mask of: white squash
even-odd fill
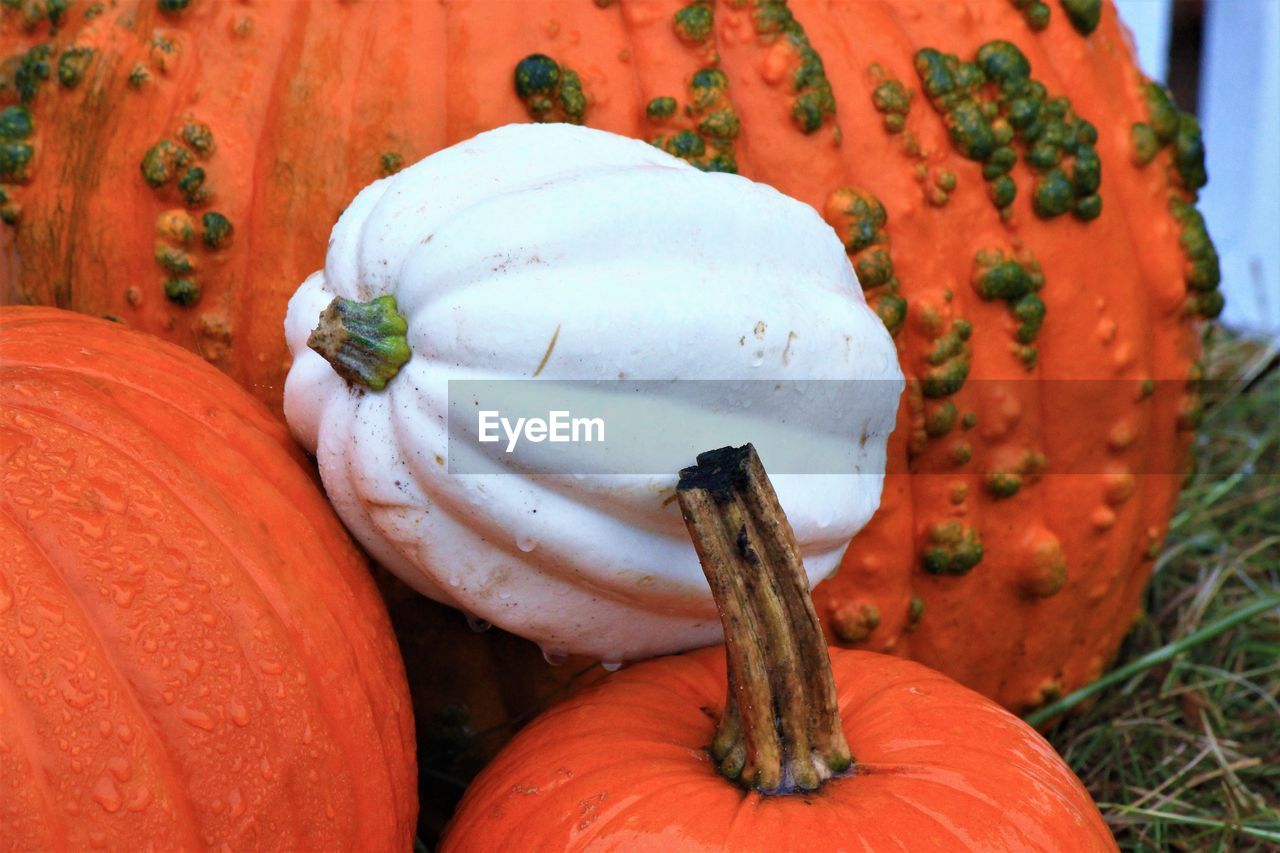
[[[285,413],[296,438],[315,452],[328,496],[350,529],[374,557],[424,594],[540,643],[547,655],[588,654],[613,662],[717,643],[723,630],[673,496],[679,467],[693,464],[697,451],[753,441],[794,528],[813,584],[834,570],[851,537],[877,509],[902,378],[891,338],[866,304],[842,245],[814,210],[767,187],[734,175],[706,174],[642,142],[570,125],[517,125],[494,130],[447,149],[362,191],[342,215],[331,236],[325,268],[306,280],[290,302],[285,331],[295,359],[285,389]],[[611,412],[649,425],[657,444],[642,453],[650,472],[571,477],[534,454],[520,468],[477,452],[471,418],[449,418],[449,379],[531,379],[539,380],[721,380],[710,393],[690,393],[690,385],[666,381]],[[362,303],[393,296],[411,356],[381,391],[357,387],[307,345],[322,313],[336,296]],[[812,449],[828,474],[789,474],[793,461]],[[838,380],[807,394],[790,380]],[[630,449],[621,448],[616,472],[636,471]],[[476,474],[457,474],[462,454]],[[587,387],[579,401],[604,398]]]

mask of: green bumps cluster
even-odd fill
[[[1008,41],[994,40],[980,46],[973,62],[962,62],[954,55],[927,48],[916,52],[915,66],[925,92],[934,108],[941,114],[954,147],[968,159],[982,163],[989,196],[998,209],[1006,210],[1016,198],[1018,189],[1010,173],[1019,158],[1018,149],[1022,148],[1022,159],[1038,176],[1033,188],[1032,205],[1037,216],[1049,219],[1071,212],[1080,220],[1089,221],[1101,214],[1101,162],[1096,149],[1097,131],[1091,123],[1075,115],[1067,97],[1050,98],[1046,86],[1030,77],[1030,62],[1018,47]]]
[[[1100,23],[1102,0],[1060,0],[1060,5],[1074,28],[1079,33],[1084,36],[1091,34]]]
[[[714,21],[714,12],[710,0],[696,0],[680,9],[673,15],[673,27],[678,38],[685,43],[697,45],[704,44],[710,37]]]
[[[696,122],[696,129],[684,129],[659,135],[650,140],[651,144],[690,163],[703,171],[737,173],[738,167],[734,152],[734,143],[741,130],[740,119],[728,97],[729,79],[722,70],[713,66],[700,69],[692,75],[687,86],[687,103],[684,110],[685,115]],[[674,97],[659,97],[651,100],[646,109],[647,118],[656,123],[662,123],[678,114],[678,105]]]
[[[89,47],[77,46],[66,49],[59,58],[57,72],[59,83],[65,88],[72,89],[79,85],[86,73],[94,53],[93,49]]]
[[[934,525],[927,531],[928,542],[922,554],[922,566],[926,572],[936,575],[965,575],[981,562],[983,555],[983,548],[978,532],[958,521],[953,520]]]
[[[1050,7],[1041,0],[1010,0],[1013,6],[1019,10],[1028,26],[1034,31],[1038,32],[1043,30],[1048,26],[1050,19]]]
[[[792,119],[797,128],[806,134],[813,134],[834,115],[836,107],[834,96],[820,56],[812,46],[802,25],[797,21],[784,0],[755,0],[753,20],[757,34],[766,36],[779,34],[786,38],[799,56],[799,62],[792,75],[791,84],[795,95],[792,105]]]
[[[22,184],[29,181],[29,167],[35,150],[29,140],[34,131],[34,124],[31,112],[24,103],[5,107],[0,113],[0,182],[7,184]]]
[[[517,96],[524,102],[530,117],[537,122],[563,122],[583,124],[587,103],[579,75],[570,69],[563,67],[552,58],[543,54],[532,54],[517,62],[514,73],[514,83]]]
[[[840,187],[828,198],[827,211],[828,220],[844,244],[868,301],[892,336],[899,332],[905,319],[907,303],[901,292],[901,286],[895,272],[886,231],[887,215],[882,203],[870,192],[849,187]]]
[[[1043,323],[1046,309],[1043,300],[1037,295],[1044,283],[1044,277],[1038,262],[1027,253],[1018,258],[1008,257],[1002,249],[982,249],[975,254],[971,282],[974,288],[983,299],[1004,301],[1020,324],[1014,336],[1019,345],[1018,353],[1028,370],[1035,366],[1037,351],[1033,344]]]
[[[1188,312],[1208,318],[1218,317],[1223,307],[1223,298],[1218,289],[1220,281],[1219,259],[1202,217],[1194,206],[1198,192],[1207,182],[1201,127],[1193,115],[1178,109],[1168,88],[1149,79],[1143,86],[1149,121],[1134,124],[1131,129],[1135,163],[1143,167],[1151,162],[1162,149],[1172,153],[1172,170],[1170,211],[1180,226],[1180,242],[1186,254],[1187,265]]]
[[[1134,159],[1140,166],[1149,163],[1161,149],[1169,148],[1172,152],[1175,171],[1183,188],[1194,194],[1207,183],[1207,174],[1204,164],[1204,150],[1201,128],[1196,118],[1189,113],[1178,109],[1168,89],[1157,82],[1148,81],[1144,88],[1150,123],[1136,123],[1131,130],[1134,147]]]
[[[872,93],[873,105],[883,116],[884,128],[891,133],[898,133],[903,130],[914,92],[905,86],[898,79],[890,78],[879,83]]]

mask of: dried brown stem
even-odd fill
[[[753,446],[723,448],[698,455],[698,465],[682,470],[676,495],[724,625],[728,681],[727,701],[711,750],[723,774],[743,786],[771,794],[815,790],[826,779],[849,768],[853,762],[843,733],[826,643],[809,594],[809,587],[794,534]]]

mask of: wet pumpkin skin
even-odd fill
[[[644,663],[626,670],[562,703],[526,727],[473,783],[442,840],[441,851],[505,849],[515,839],[528,850],[887,850],[1115,850],[1114,842],[1090,796],[1052,748],[1034,730],[988,700],[916,663],[852,650],[830,649],[845,734],[856,761],[853,772],[826,781],[816,792],[769,795],[745,791],[721,775],[707,751],[725,700],[725,660],[721,647]]]
[[[0,300],[54,304],[122,320],[195,350],[278,409],[286,355],[280,326],[288,294],[323,261],[329,228],[356,190],[381,175],[487,128],[529,120],[566,120],[649,140],[706,168],[734,169],[814,205],[844,239],[871,301],[893,329],[908,378],[880,514],[856,539],[839,574],[815,592],[833,641],[920,659],[1019,712],[1098,677],[1130,624],[1170,514],[1195,403],[1180,390],[1198,354],[1197,316],[1217,309],[1211,249],[1193,211],[1174,206],[1194,199],[1198,136],[1139,74],[1113,7],[1075,0],[1022,10],[1003,0],[948,3],[926,0],[713,4],[547,0],[513,16],[506,4],[242,4],[125,2],[113,10],[75,1],[61,14],[47,56],[30,50],[50,40],[51,23],[5,7],[0,25],[0,56],[7,56],[3,104],[28,103],[32,130],[7,126],[3,213],[17,225],[4,229]],[[1018,97],[1058,110],[1058,129],[1029,139]],[[1084,395],[1023,380],[1105,381]],[[1010,73],[1044,89],[1001,88]],[[962,79],[942,86],[939,67]]]
[[[0,752],[0,840],[18,850],[136,848],[142,841],[161,849],[409,849],[417,814],[413,716],[394,635],[364,560],[350,542],[285,427],[232,381],[186,351],[99,319],[46,308],[0,307]]]

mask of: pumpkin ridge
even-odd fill
[[[37,736],[33,733],[30,720],[23,712],[24,708],[17,695],[16,686],[12,684],[4,669],[0,667],[0,706],[4,710],[5,731],[11,734],[16,733],[17,753],[25,762],[28,769],[34,769],[39,763],[32,759],[43,751],[38,748]],[[38,798],[39,803],[43,805],[44,828],[52,827],[57,834],[50,844],[64,850],[68,847],[66,828],[61,822],[48,819],[56,814],[55,797],[49,789],[46,773],[29,773],[26,778],[30,780]]]
[[[982,402],[973,383],[983,354],[995,347],[983,339],[999,331],[1004,310],[975,299],[963,282],[949,274],[976,248],[968,242],[974,235],[953,236],[953,230],[933,229],[928,247],[913,246],[919,234],[900,233],[894,256],[910,308],[897,339],[904,368],[916,382],[921,381],[921,364],[934,342],[922,328],[919,319],[926,311],[939,311],[949,326],[961,317],[973,322],[978,340],[971,345],[971,370],[967,383],[943,398],[964,409],[982,411]],[[978,218],[1006,239],[1007,230],[1001,226],[994,208],[983,199],[973,199],[971,186],[981,184],[978,166],[958,156],[950,143],[941,114],[924,106],[925,94],[909,62],[895,76],[914,89],[913,108],[907,119],[907,132],[914,132],[922,149],[932,154],[916,162],[944,164],[961,176],[960,186],[945,209],[924,205],[914,188],[887,195],[872,184],[876,198],[888,198],[886,233],[894,237],[895,221],[907,216],[917,218],[955,217],[959,206],[966,205],[965,215]],[[916,544],[926,529],[956,519],[974,531],[982,528],[983,504],[978,498],[977,459],[944,473],[936,467],[945,464],[944,447],[931,441],[916,460],[924,472],[908,461],[904,475],[909,498],[904,504],[906,539]],[[997,581],[982,561],[960,579],[925,575],[913,555],[921,550],[918,545],[908,557],[908,568],[902,572],[908,596],[922,596],[930,605],[923,618],[950,619],[960,633],[968,632],[959,625],[976,618],[970,602],[993,598]],[[935,46],[916,32],[921,25],[908,20],[901,5],[887,4],[882,13],[900,38],[897,51],[885,51],[887,55],[912,57],[922,48]],[[952,516],[942,497],[951,482],[966,483],[969,495],[964,516]],[[907,150],[888,152],[885,162],[906,173],[913,168]],[[899,641],[904,654],[920,655],[921,640],[907,631]],[[907,391],[900,409],[899,429],[908,442],[903,416],[909,417]],[[973,682],[975,673],[966,671],[961,678]],[[898,452],[909,459],[912,451],[901,447]],[[861,101],[869,101],[872,93],[864,90]],[[937,282],[925,290],[918,282]],[[906,210],[888,211],[895,203]],[[870,133],[883,133],[877,125]]]
[[[227,540],[216,531],[206,526],[212,539],[222,544],[227,552],[244,571],[244,575],[252,581],[253,589],[275,618],[283,635],[294,640],[306,640],[297,631],[296,620],[291,611],[281,610],[280,603],[290,601],[287,589],[272,571],[250,571],[241,554],[229,546]],[[334,651],[334,637],[340,643],[353,669],[362,676],[359,680],[359,687],[368,708],[377,707],[376,694],[371,688],[374,682],[373,674],[363,665],[367,660],[355,646],[351,634],[339,629],[343,621],[341,613],[333,608],[339,603],[332,601],[328,595],[322,595],[317,597],[323,606],[330,627],[328,651]],[[345,716],[345,702],[334,702],[331,691],[320,689],[312,691],[315,703],[326,728],[333,728]],[[318,661],[313,661],[310,654],[296,656],[310,683],[318,686],[324,684]],[[356,747],[349,741],[343,741],[348,746],[339,754],[347,772],[354,776],[364,764],[362,756],[347,752]],[[381,756],[384,780],[388,781],[387,788],[395,775],[389,763],[388,750],[383,749]],[[317,533],[311,519],[288,503],[288,513]],[[369,728],[382,746],[388,745],[381,726],[375,721],[370,721]],[[362,825],[368,811],[354,806],[352,810],[357,826]],[[234,446],[234,451],[245,460],[246,466],[252,467],[254,461],[244,456],[239,446]],[[273,477],[270,484],[272,491],[279,494],[278,479]],[[283,557],[273,538],[267,537],[271,548]],[[225,507],[232,518],[240,519],[229,504]],[[305,821],[300,808],[297,815],[300,827]],[[255,680],[262,684],[255,667],[249,666],[255,673]],[[265,683],[260,693],[267,695]],[[138,422],[151,435],[146,425]],[[302,643],[301,648],[308,648],[307,643]]]
[[[1073,576],[1071,569],[1087,562],[1068,550],[1063,556],[1068,566],[1067,580],[1062,589],[1049,598],[1038,599],[1031,605],[1045,623],[1057,626],[1062,623],[1061,610],[1067,613],[1072,626],[1065,636],[1081,637],[1080,619],[1096,608],[1085,607],[1083,600],[1085,589],[1078,574]],[[1021,632],[1025,640],[1019,651],[1020,656],[1032,663],[1032,667],[1045,674],[1044,686],[1060,684],[1064,672],[1078,652],[1072,647],[1055,649],[1053,632]],[[1036,46],[1033,68],[1036,78],[1045,82],[1052,92],[1067,93],[1067,76],[1055,58],[1054,48],[1064,44],[1038,35],[1030,41]],[[1114,179],[1116,168],[1126,166],[1124,159],[1113,156],[1103,158],[1108,165],[1105,171],[1112,176],[1107,196],[1112,207],[1116,205],[1123,190]],[[1038,393],[1036,398],[1040,429],[1040,448],[1050,448],[1044,426],[1052,422],[1046,393]],[[1061,516],[1054,512],[1042,512],[1037,515],[1055,540],[1062,541]],[[1055,352],[1046,334],[1040,348],[1041,356],[1037,364],[1037,375],[1046,370]],[[1046,482],[1035,491],[1045,509],[1052,505],[1050,490],[1054,484]],[[1129,249],[1134,245],[1130,217],[1121,217],[1125,231],[1125,238],[1117,242]],[[1017,668],[1006,668],[1000,687],[1003,692],[1017,676]],[[1146,303],[1145,289],[1139,286],[1137,298]],[[1045,648],[1038,656],[1035,651],[1036,645]],[[1100,138],[1098,148],[1105,149],[1105,144]],[[1096,566],[1089,574],[1097,574]],[[1046,290],[1051,283],[1046,280]],[[1028,613],[1028,620],[1035,614]]]
[[[35,540],[13,517],[4,503],[0,503],[0,516],[4,517],[11,529],[29,543],[31,552],[37,555],[51,571],[47,576],[57,579],[72,607],[80,613],[85,631],[98,647],[103,661],[110,669],[115,684],[120,685],[122,693],[134,712],[131,719],[139,720],[146,726],[146,736],[157,748],[152,751],[166,785],[167,798],[177,812],[175,826],[188,828],[197,825],[190,807],[190,798],[185,784],[186,776],[173,762],[168,750],[163,748],[164,740],[160,735],[157,721],[142,702],[134,678],[127,676],[115,659],[103,637],[103,632],[94,611],[81,598],[56,561],[50,559],[43,545]],[[12,409],[27,408],[7,402],[6,406]]]
[[[1158,350],[1154,329],[1161,323],[1148,273],[1137,249],[1142,233],[1154,230],[1151,222],[1131,213],[1132,199],[1139,191],[1140,183],[1119,179],[1135,171],[1126,149],[1127,135],[1112,133],[1115,114],[1134,109],[1139,97],[1122,73],[1104,74],[1101,62],[1107,62],[1113,71],[1122,72],[1124,66],[1113,56],[1090,63],[1074,63],[1092,77],[1094,88],[1110,87],[1114,95],[1105,102],[1112,105],[1112,114],[1100,122],[1106,129],[1096,141],[1102,159],[1110,212],[1107,237],[1119,231],[1124,235],[1110,240],[1139,271],[1141,285],[1110,294],[1106,313],[1135,318],[1122,326],[1124,340],[1141,342],[1140,360],[1133,369],[1150,376],[1153,356]],[[1139,524],[1117,524],[1123,539],[1115,532],[1108,533],[1105,545],[1088,545],[1089,554],[1071,553],[1065,555],[1074,568],[1092,563],[1085,577],[1075,576],[1055,598],[1061,600],[1043,605],[1046,621],[1056,625],[1069,622],[1065,637],[1092,637],[1108,626],[1128,623],[1122,609],[1138,599],[1137,590],[1146,583],[1150,569],[1129,569],[1140,564]],[[1081,672],[1090,666],[1087,647],[1076,645],[1050,651],[1057,642],[1049,632],[1027,634],[1028,658],[1052,661],[1044,670],[1055,673],[1051,687],[1064,680],[1076,683],[1094,678]],[[1065,92],[1066,68],[1077,56],[1081,46],[1073,39],[1055,41],[1037,40],[1041,47],[1036,67],[1047,68],[1056,90]],[[1132,457],[1109,454],[1098,469],[1087,470],[1088,479],[1072,476],[1078,483],[1047,482],[1044,490],[1047,500],[1067,488],[1076,493],[1087,489],[1090,505],[1102,503],[1101,473],[1119,466],[1126,471]],[[1158,499],[1151,479],[1140,477],[1128,506],[1115,508],[1138,518],[1149,516],[1143,507]],[[1150,404],[1122,416],[1138,418],[1142,433],[1154,439],[1134,462],[1145,468],[1154,451],[1155,417]],[[1105,37],[1122,44],[1116,23],[1109,14],[1093,38]],[[1060,539],[1066,519],[1061,513],[1043,513],[1044,525]],[[1104,374],[1077,372],[1062,375],[1089,380],[1100,380]],[[1108,589],[1099,601],[1090,600],[1090,592],[1105,582]],[[1040,396],[1043,423],[1049,423],[1048,398]],[[1047,361],[1053,357],[1054,347],[1047,345],[1041,349]],[[1120,373],[1103,381],[1120,382]],[[1185,323],[1180,323],[1179,337],[1185,335]],[[1063,348],[1065,359],[1073,356]]]
[[[635,104],[646,104],[650,101],[645,96],[645,88],[644,83],[646,76],[638,57],[635,29],[627,14],[619,7],[618,15],[621,22],[621,29],[625,38],[626,64],[631,68],[632,88]],[[643,139],[646,135],[645,119],[641,118],[638,109],[632,124],[623,135]]]
[[[907,386],[898,407],[897,424],[889,440],[881,510],[858,535],[865,544],[871,536],[884,536],[896,543],[916,541],[920,514],[915,476],[896,469],[898,461],[906,458],[907,399],[919,377],[914,363],[920,352],[909,311],[894,341]],[[846,28],[854,25],[837,16],[828,27],[813,34],[814,39],[838,41],[843,50],[822,50],[840,105],[835,117],[838,127],[860,120],[856,113],[871,93],[862,81],[855,35]],[[858,589],[883,601],[906,601],[914,595],[917,578],[913,546],[906,554],[901,547],[881,548],[880,562],[897,564],[893,569],[883,566],[872,577],[860,581]],[[868,4],[856,26],[887,27],[885,47],[876,49],[886,57],[909,56],[912,39],[890,8]],[[856,548],[851,546],[833,577],[816,587],[815,604],[831,637],[830,625],[834,601],[839,594],[833,591],[846,585],[839,582],[861,572],[854,562]],[[839,162],[840,186],[867,187],[856,136],[849,132],[834,153]],[[895,146],[874,176],[874,194],[891,205],[904,196],[897,188],[903,181],[895,177],[898,158],[904,155]],[[884,629],[899,634],[895,651],[910,656],[913,643],[912,633],[901,629],[902,619],[887,610],[882,614]],[[869,138],[881,133],[878,123],[863,123]],[[890,215],[884,231],[889,234],[896,217]],[[916,191],[907,179],[905,193]],[[895,510],[891,515],[882,509],[891,504]],[[846,79],[853,92],[842,91]],[[893,531],[881,534],[886,525],[893,525]]]
[[[1110,618],[1103,618],[1108,609],[1100,607],[1085,613],[1085,632],[1095,632],[1127,620],[1116,610],[1126,602],[1140,602],[1140,593],[1153,571],[1152,555],[1144,554],[1140,535],[1152,538],[1151,529],[1164,530],[1180,487],[1177,476],[1152,471],[1137,475],[1130,511],[1145,523],[1129,525],[1132,541],[1123,561],[1117,561],[1115,568],[1122,594],[1114,595]],[[1161,311],[1158,293],[1151,285],[1151,275],[1144,270],[1144,285],[1136,296],[1146,307],[1135,329],[1142,343],[1144,375],[1160,377],[1159,364],[1169,364],[1169,349],[1175,350],[1175,371],[1188,369],[1186,349],[1195,336],[1187,317],[1179,320],[1177,337],[1153,333],[1168,310]],[[1142,472],[1147,471],[1153,459],[1168,458],[1171,448],[1182,447],[1174,458],[1184,458],[1189,434],[1153,429],[1152,424],[1167,423],[1167,419],[1159,416],[1154,404],[1161,399],[1158,395],[1144,406]],[[1126,123],[1148,120],[1147,103],[1142,91],[1143,77],[1134,69],[1127,69],[1114,57],[1108,57],[1113,73],[1104,75],[1101,68],[1089,65],[1090,74],[1110,80],[1127,112]],[[1129,181],[1111,191],[1125,204],[1127,214],[1121,218],[1130,234],[1140,229],[1149,233],[1158,231],[1157,224],[1129,214],[1129,208],[1136,208],[1139,194],[1145,191],[1144,184]],[[1128,137],[1116,140],[1111,160],[1123,169],[1141,172],[1144,167],[1135,167],[1127,154]],[[1123,42],[1121,23],[1113,10],[1105,14],[1100,32]],[[1160,216],[1169,216],[1166,199],[1178,193],[1166,186],[1160,193]],[[1135,253],[1140,264],[1156,253]],[[1126,567],[1147,563],[1141,570],[1124,572]],[[1175,228],[1167,243],[1176,243],[1179,229]]]

